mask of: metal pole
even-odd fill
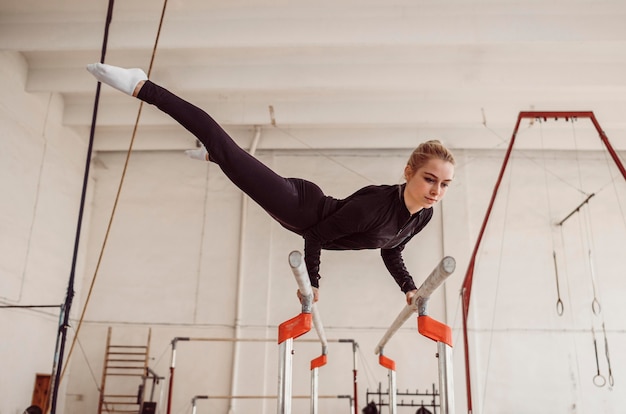
[[[172,340],[172,352],[170,368],[170,378],[168,390],[167,409],[167,414],[171,414],[172,397],[173,393],[174,378],[176,357],[176,345],[178,341],[188,341],[190,338],[182,337],[177,337]]]
[[[395,361],[383,355],[383,349],[381,348],[379,352],[379,364],[384,367],[388,369],[388,384],[389,406],[389,414],[396,414],[397,412],[396,375],[396,370]]]
[[[310,414],[318,414],[318,404],[319,388],[318,384],[319,376],[319,368],[316,367],[311,370],[311,397]]]
[[[310,396],[311,404],[310,402],[311,411],[310,409],[311,414],[317,414],[318,412],[319,386],[318,388],[319,380],[319,368],[325,365],[327,362],[326,348],[322,346],[322,355],[312,360],[310,365],[311,369],[311,398]]]
[[[357,355],[358,343],[351,339],[339,339],[338,342],[343,343],[348,343],[348,342],[352,344],[353,362],[353,395],[351,405],[351,413],[355,414],[359,414],[358,411],[358,398],[357,375]]]
[[[357,390],[358,386],[357,377],[357,349],[358,345],[354,340],[352,344],[353,346],[353,391],[354,397],[353,395],[354,403],[354,414],[358,414],[358,394]]]
[[[389,414],[397,414],[397,404],[396,381],[396,370],[388,370],[389,390]]]
[[[293,338],[290,338],[279,344],[279,367],[278,390],[277,414],[291,414],[292,382],[292,373],[293,351]]]
[[[441,341],[437,342],[438,356],[439,381],[441,414],[453,414],[455,410],[454,397],[453,371],[452,362],[453,360],[452,347]]]

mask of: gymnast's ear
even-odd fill
[[[404,177],[406,181],[408,181],[412,178],[415,173],[410,165],[407,164],[405,167],[404,172]]]

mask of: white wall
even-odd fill
[[[72,131],[62,126],[63,100],[57,95],[24,93],[27,64],[18,53],[1,52],[0,59],[0,186],[2,197],[0,207],[0,304],[5,305],[60,305],[64,302],[71,265],[82,182],[86,149],[85,143]],[[57,308],[0,309],[0,325],[2,329],[0,344],[1,365],[0,374],[0,413],[21,413],[31,402],[36,373],[51,373],[59,315]],[[83,261],[81,253],[77,269],[80,275]],[[80,293],[80,278],[75,286]],[[86,215],[86,226],[90,219]]]

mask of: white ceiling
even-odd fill
[[[616,147],[626,150],[626,1],[526,0],[430,0],[168,0],[151,78],[208,111],[244,144],[254,126],[262,127],[260,148],[410,148],[427,138],[440,138],[453,147],[496,147],[509,138],[520,110],[592,110]],[[84,70],[85,64],[100,60],[108,0],[0,0],[0,49],[21,52],[29,64],[27,90],[33,92],[56,92],[65,96],[65,123],[88,139],[96,86],[95,80]],[[148,70],[164,3],[158,0],[117,0],[114,7],[105,62]],[[126,150],[137,113],[137,102],[107,87],[102,89],[95,148],[101,150]],[[194,141],[168,118],[144,109],[137,148],[172,149],[187,147]],[[274,127],[269,107],[274,108]]]

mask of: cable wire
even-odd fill
[[[105,234],[103,242],[87,295],[84,306],[81,313],[72,345],[68,354],[68,361],[71,356],[86,313],[97,277],[114,219],[128,168],[130,158],[136,135],[143,106],[143,101],[139,107],[130,143],[115,199],[110,217]],[[151,73],[155,57],[167,4],[167,0],[164,0],[161,16],[149,66],[148,75]],[[94,109],[94,117],[92,123],[92,142],[96,121],[96,117],[97,109]],[[102,83],[98,82],[97,97]],[[100,62],[104,63],[104,53]],[[65,368],[61,376],[65,373]],[[107,27],[107,36],[108,34],[108,25]]]

